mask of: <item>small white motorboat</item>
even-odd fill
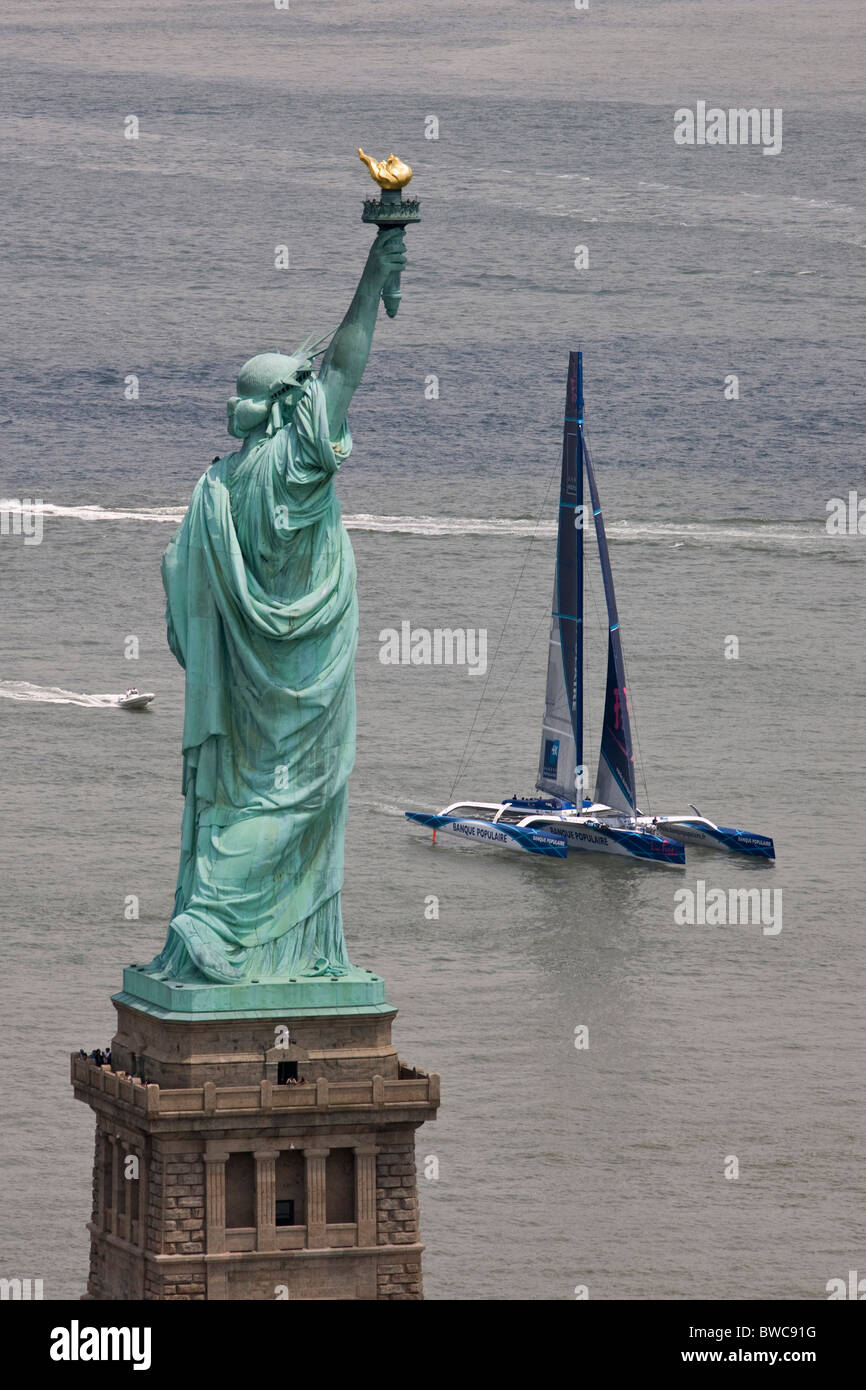
[[[130,710],[143,710],[155,697],[155,693],[140,692],[137,688],[128,688],[122,696],[117,697],[117,704],[119,708]]]

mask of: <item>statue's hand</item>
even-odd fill
[[[403,228],[391,228],[379,234],[371,247],[367,262],[366,272],[377,289],[381,289],[391,274],[402,272],[407,264]]]

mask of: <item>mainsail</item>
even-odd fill
[[[537,786],[543,792],[580,803],[575,769],[582,767],[583,755],[583,432],[582,353],[570,352],[562,458],[556,565],[551,620],[546,695]]]
[[[594,800],[634,815],[636,807],[635,776],[623,655],[616,602],[606,534],[590,453],[584,441],[584,457],[593,513],[607,609],[609,631],[606,691],[601,743]]]

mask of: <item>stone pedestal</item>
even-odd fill
[[[294,1013],[291,1008],[233,1017],[212,1009],[189,1014],[138,999],[127,990],[113,999],[119,1019],[109,1067],[71,1056],[73,1093],[97,1113],[88,1297],[107,1300],[420,1299],[422,1295],[414,1130],[437,1114],[440,1078],[400,1062],[390,1038],[395,1010],[383,1003],[355,1003],[338,1012]]]

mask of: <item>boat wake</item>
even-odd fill
[[[0,697],[26,703],[68,704],[94,708],[117,708],[118,694],[90,694],[74,692],[58,687],[42,687],[29,682],[0,680]]]
[[[381,815],[403,818],[407,807],[419,807],[424,804],[413,798],[397,798],[395,802],[376,801],[365,803],[377,813]]]
[[[70,518],[89,521],[138,521],[180,524],[188,509],[184,506],[174,507],[130,509],[109,509],[96,504],[85,504],[74,506],[65,506],[42,501],[40,508],[43,517]],[[0,508],[11,516],[24,513],[31,513],[33,509],[33,499],[0,499]]]
[[[825,552],[839,557],[845,537],[828,536],[822,519],[770,520],[755,518],[728,518],[713,521],[622,519],[607,525],[608,538],[615,544],[660,544],[670,548],[714,546],[728,546],[759,550],[799,551],[810,554]],[[361,513],[344,515],[344,524],[349,531],[426,537],[467,536],[499,538],[527,538],[550,539],[556,535],[556,521],[527,518],[424,516]],[[187,511],[183,506],[129,509],[114,509],[95,504],[67,506],[45,502],[41,506],[42,516],[94,522],[141,522],[179,525]],[[0,500],[0,507],[11,516],[30,507],[29,502],[16,499]]]

